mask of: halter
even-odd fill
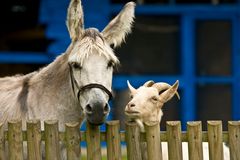
[[[97,88],[102,90],[109,96],[109,100],[111,100],[113,96],[112,92],[110,91],[104,86],[100,84],[96,83],[90,83],[86,85],[79,87],[78,83],[77,82],[74,78],[73,76],[73,72],[71,67],[69,64],[70,70],[70,74],[72,86],[73,91],[75,90],[74,83],[78,91],[77,92],[77,97],[79,101],[80,94],[86,90],[94,88]]]

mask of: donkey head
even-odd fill
[[[132,2],[127,3],[122,10],[105,28],[101,33],[95,28],[84,29],[83,24],[83,13],[81,4],[81,0],[72,0],[68,8],[67,25],[70,35],[72,41],[70,49],[68,61],[71,78],[71,83],[73,87],[74,94],[79,103],[79,105],[82,109],[88,122],[98,125],[104,122],[110,110],[108,102],[111,97],[111,90],[113,69],[119,62],[112,49],[110,46],[117,47],[124,41],[126,35],[131,32],[131,27],[134,17],[134,12],[135,4]]]

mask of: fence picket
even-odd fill
[[[127,151],[127,159],[130,160],[140,160],[142,159],[141,155],[140,140],[140,131],[136,123],[134,122],[126,122],[126,135]]]
[[[207,121],[208,134],[209,152],[209,159],[212,160],[223,160],[224,158],[223,153],[223,149],[222,132],[222,122],[220,121]]]
[[[182,160],[182,150],[181,133],[181,125],[180,121],[167,121],[166,129],[167,129],[168,148],[168,154],[169,160]]]
[[[228,131],[222,131],[222,121],[207,121],[208,127],[208,131],[202,131],[202,126],[201,121],[187,122],[187,132],[181,132],[181,125],[180,121],[167,121],[167,132],[160,132],[160,124],[150,125],[145,124],[145,132],[141,134],[137,123],[133,122],[126,122],[126,132],[120,132],[119,121],[110,121],[106,123],[106,132],[100,132],[99,126],[92,125],[87,123],[87,130],[79,132],[79,123],[69,123],[65,124],[66,132],[59,132],[58,127],[58,121],[50,120],[44,122],[45,131],[41,131],[41,125],[39,120],[31,120],[27,121],[27,131],[22,131],[22,121],[18,120],[13,120],[8,122],[8,130],[4,130],[4,125],[0,122],[0,160],[22,160],[26,158],[30,160],[41,160],[42,156],[41,147],[42,141],[45,142],[45,146],[46,160],[59,160],[63,154],[61,154],[60,146],[61,142],[66,144],[67,158],[69,160],[79,160],[81,157],[81,148],[79,144],[82,141],[86,141],[87,145],[87,160],[102,160],[101,149],[101,141],[107,141],[107,159],[112,160],[122,160],[121,149],[121,142],[126,142],[127,146],[127,156],[128,160],[162,160],[163,154],[167,154],[167,153],[162,153],[161,145],[161,141],[168,142],[168,160],[183,160],[182,146],[182,142],[188,142],[188,154],[189,159],[199,160],[203,160],[203,146],[202,142],[208,142],[209,150],[209,160],[224,160],[223,142],[229,142],[230,154],[231,160],[240,160],[240,121],[228,121]],[[25,158],[25,146],[23,149],[23,143],[27,144],[28,155]],[[8,154],[5,153],[5,143],[8,142]]]
[[[189,159],[198,160],[203,160],[203,156],[202,139],[202,125],[200,121],[196,121],[198,122],[188,122],[187,125],[187,131],[188,143]]]
[[[91,124],[87,123],[86,137],[87,147],[87,160],[101,160],[101,152],[100,135],[100,131],[99,127],[94,125],[89,125]]]
[[[23,160],[23,144],[22,127],[22,121],[18,120],[12,120],[8,122],[8,144],[9,156],[9,160]]]
[[[27,122],[27,144],[28,156],[28,160],[40,160],[42,159],[41,154],[41,127],[40,120],[32,120]]]
[[[155,124],[150,126],[150,125],[145,124],[146,134],[147,150],[148,160],[162,160],[162,153],[160,137],[160,124],[158,123]]]
[[[48,120],[44,122],[45,134],[45,144],[46,160],[59,160],[60,158],[59,138],[58,129],[58,121],[54,120]]]
[[[120,125],[119,121],[110,121],[106,123],[106,133],[107,149],[107,159],[110,160],[121,160],[121,152],[120,135]]]
[[[240,121],[235,122],[233,121],[229,121],[228,124],[229,138],[229,142],[230,154],[231,160],[239,160],[240,158]]]
[[[80,139],[80,130],[79,132],[80,125],[77,121],[76,123],[66,123],[65,126],[66,130],[65,135],[66,143],[67,155],[67,159],[70,160],[79,160],[81,156]]]
[[[0,123],[0,160],[5,160],[6,159],[5,154],[5,142],[4,131],[4,127],[3,123]]]

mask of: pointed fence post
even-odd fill
[[[223,160],[224,158],[223,153],[223,149],[222,132],[222,121],[207,121],[208,134],[209,152],[209,159],[212,160]]]
[[[229,142],[230,154],[231,160],[240,160],[240,121],[229,121],[228,124],[229,138]]]
[[[127,159],[130,160],[140,160],[142,159],[141,155],[140,138],[140,132],[139,128],[135,122],[126,122],[126,135],[127,151]]]
[[[121,144],[120,129],[120,125],[119,121],[110,121],[106,123],[106,133],[107,149],[107,159],[110,160],[121,160]]]
[[[182,160],[183,158],[182,153],[182,149],[181,132],[181,125],[180,121],[167,121],[167,125],[166,127],[167,131],[168,147],[168,154],[169,160]]]
[[[87,149],[87,160],[101,160],[101,152],[100,135],[100,131],[99,126],[89,124],[88,122],[87,125],[86,135]]]
[[[4,127],[3,123],[0,123],[0,160],[5,160],[6,159],[5,150],[5,142],[4,131]]]
[[[23,143],[22,126],[22,121],[20,120],[12,120],[8,122],[8,148],[9,152],[8,157],[9,155],[9,160],[23,160]]]
[[[150,125],[145,124],[146,135],[147,149],[148,160],[162,160],[162,153],[160,137],[160,125],[157,121],[156,123],[150,126]]]
[[[202,125],[200,121],[196,121],[194,122],[187,122],[187,135],[188,143],[189,159],[198,160],[203,160],[203,155],[202,138]]]
[[[67,159],[70,160],[80,160],[81,156],[80,138],[80,124],[77,122],[73,123],[66,123],[65,126],[66,131],[65,132],[66,145],[67,153]]]
[[[42,159],[41,146],[41,127],[40,120],[31,120],[27,121],[27,146],[28,156],[28,160],[40,160]]]
[[[59,142],[58,125],[58,121],[56,120],[48,120],[44,122],[45,134],[45,144],[46,160],[59,160],[60,158],[60,149]]]

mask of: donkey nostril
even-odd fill
[[[109,107],[107,103],[104,107],[104,112],[107,113],[109,112]]]
[[[90,114],[92,113],[92,108],[90,104],[87,104],[86,108],[86,112]]]

